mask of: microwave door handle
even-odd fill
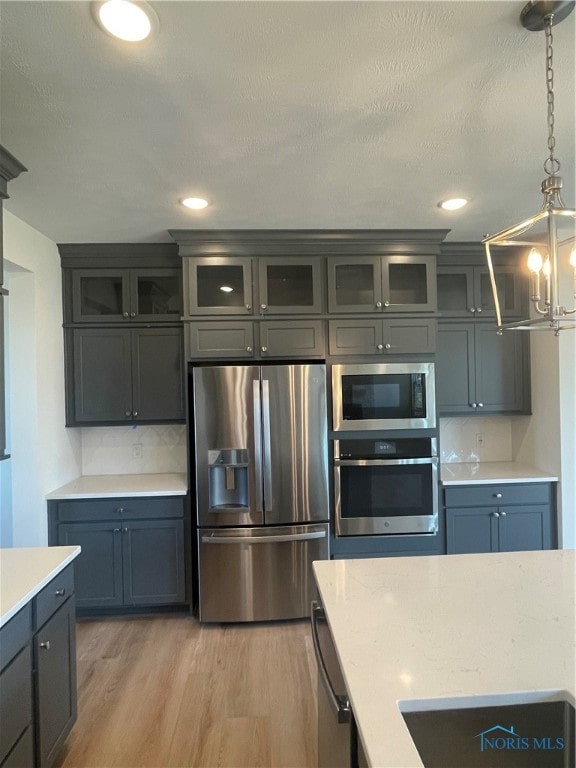
[[[346,696],[336,694],[331,683],[325,663],[321,652],[317,626],[319,620],[325,620],[325,613],[323,607],[319,605],[316,601],[312,601],[311,610],[311,621],[312,635],[318,669],[325,688],[329,695],[330,701],[334,710],[337,715],[338,723],[349,723],[351,715],[350,703]]]
[[[270,407],[269,381],[263,378],[262,383],[262,421],[263,443],[263,474],[264,496],[264,509],[268,512],[272,512],[272,467],[271,444]]]
[[[253,380],[253,418],[254,440],[255,475],[256,497],[256,511],[262,513],[263,511],[263,494],[262,471],[262,416],[261,407],[260,384],[259,380]]]

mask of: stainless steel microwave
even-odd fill
[[[332,365],[333,430],[338,431],[436,428],[434,363],[387,363],[379,364]]]

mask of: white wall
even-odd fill
[[[79,431],[65,428],[64,390],[64,367],[60,261],[56,244],[8,212],[4,210],[4,257],[9,292],[8,313],[9,400],[7,407],[10,422],[9,467],[8,477],[11,484],[11,509],[2,508],[1,514],[12,517],[12,545],[17,546],[39,546],[47,543],[46,493],[81,474],[81,441]],[[2,494],[3,500],[10,494]]]

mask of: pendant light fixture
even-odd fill
[[[505,329],[526,330],[553,330],[556,336],[564,328],[576,328],[576,210],[565,206],[561,196],[563,182],[559,175],[560,163],[555,154],[553,44],[552,27],[567,17],[574,10],[575,2],[553,2],[536,0],[525,6],[520,17],[523,26],[530,31],[544,31],[546,43],[546,84],[547,96],[548,156],[544,164],[546,177],[542,183],[543,205],[536,214],[494,235],[483,238],[497,317],[498,334]],[[498,246],[513,246],[526,251],[525,267],[530,271],[529,290],[534,317],[508,324],[503,321],[498,288],[493,265],[491,249]]]

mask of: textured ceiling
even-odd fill
[[[102,33],[92,19],[89,2],[0,1],[0,142],[30,170],[10,184],[6,208],[56,242],[169,241],[168,228],[452,228],[448,240],[476,240],[534,212],[541,204],[540,186],[547,149],[544,34],[525,31],[518,20],[523,3],[498,1],[360,2],[243,2],[151,1],[160,19],[160,30],[150,41],[129,45]],[[554,29],[557,148],[565,181],[565,203],[574,205],[576,12]],[[447,196],[467,196],[472,202],[465,210],[447,215],[436,203]],[[195,215],[177,202],[186,195],[207,196],[211,207]]]

